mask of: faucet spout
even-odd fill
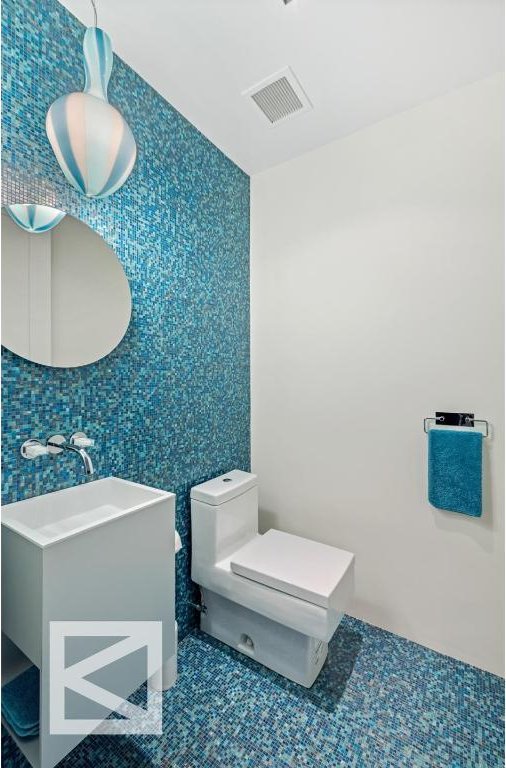
[[[65,444],[64,448],[77,454],[81,457],[83,464],[86,477],[87,476],[92,476],[94,473],[94,467],[90,456],[84,448],[80,448],[69,444]]]

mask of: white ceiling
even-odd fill
[[[504,25],[502,0],[292,0],[286,7],[282,0],[98,0],[99,25],[111,35],[115,52],[245,171],[252,175],[429,99],[503,69],[503,45]],[[243,91],[289,64],[315,108],[272,127],[250,97],[240,96]],[[64,0],[63,4],[88,26],[93,22],[89,0]]]

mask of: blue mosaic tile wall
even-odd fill
[[[249,178],[127,66],[116,57],[109,90],[110,102],[119,108],[132,128],[138,147],[138,158],[132,176],[116,194],[99,202],[81,197],[64,179],[44,133],[47,107],[61,94],[83,89],[83,74],[81,50],[84,27],[55,0],[3,0],[3,202],[36,202],[54,205],[83,220],[103,236],[120,258],[132,287],[133,313],[129,330],[119,347],[100,362],[83,368],[60,370],[32,364],[2,349],[3,435],[3,503],[7,503],[84,482],[81,464],[71,455],[54,461],[44,458],[30,463],[20,457],[19,448],[24,439],[82,429],[97,440],[92,454],[99,478],[110,474],[173,491],[177,494],[177,525],[185,550],[177,557],[177,614],[181,638],[196,624],[196,615],[186,603],[192,590],[189,574],[189,491],[192,485],[235,467],[247,470],[250,462],[249,325]]]

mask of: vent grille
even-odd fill
[[[291,86],[287,78],[282,77],[252,95],[253,100],[264,113],[270,122],[274,123],[303,108],[303,104]]]
[[[286,69],[275,74],[243,93],[251,98],[263,113],[272,125],[281,121],[297,113],[301,113],[311,108],[310,102],[290,68]]]

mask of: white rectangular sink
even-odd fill
[[[59,491],[31,498],[4,506],[2,510],[2,525],[16,532],[36,545],[43,548],[127,514],[133,513],[153,505],[162,499],[172,497],[170,493],[113,477],[109,477]]]
[[[176,649],[175,619],[175,497],[172,493],[112,477],[5,505],[2,510],[2,631],[24,656],[27,664],[31,662],[40,669],[40,725],[38,741],[17,741],[19,747],[35,768],[53,768],[85,736],[78,734],[53,734],[49,728],[49,699],[50,629],[52,622],[126,622],[137,621],[158,622],[162,627],[162,658],[164,663],[175,659]],[[146,670],[124,662],[116,676],[123,698],[131,694],[146,678]],[[94,673],[96,683],[106,688],[109,672],[107,667]]]

